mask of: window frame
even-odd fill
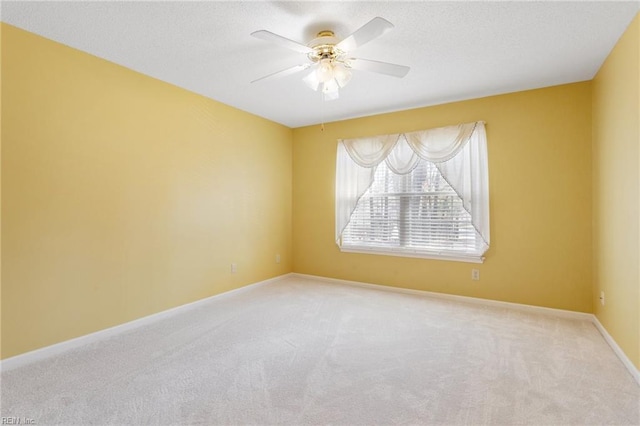
[[[367,246],[347,245],[342,244],[339,248],[341,252],[349,253],[383,255],[388,256],[402,257],[417,258],[437,260],[454,261],[480,264],[484,263],[485,257],[480,255],[463,255],[459,253],[440,252],[436,251],[430,252],[426,250],[424,251],[411,251],[410,249],[400,250],[393,250]]]

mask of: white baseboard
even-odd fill
[[[635,380],[640,386],[640,372],[627,356],[600,322],[594,314],[592,317],[592,321],[595,326],[601,334],[605,340],[624,365]]]
[[[464,296],[410,289],[345,280],[297,273],[293,273],[292,276],[313,279],[330,283],[343,284],[370,288],[374,288],[378,290],[396,292],[419,295],[442,299],[452,300],[467,303],[511,309],[526,312],[544,314],[563,318],[592,321],[593,314],[529,305],[486,299]]]
[[[94,342],[106,339],[118,334],[146,325],[162,320],[182,312],[190,310],[212,301],[214,299],[218,300],[229,295],[241,293],[255,287],[264,285],[285,279],[292,274],[288,273],[280,276],[254,283],[232,290],[182,305],[153,314],[115,326],[48,346],[9,358],[0,361],[0,370],[6,371],[21,367],[68,351]]]

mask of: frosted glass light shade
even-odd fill
[[[339,89],[345,86],[351,78],[351,71],[341,63],[333,61],[329,59],[323,59],[318,63],[317,68],[303,78],[303,82],[311,89],[315,91],[322,91],[324,100],[331,100],[338,99],[339,95]]]
[[[312,72],[308,74],[304,79],[303,77],[303,82],[311,89],[315,91],[317,91],[319,87],[320,83],[320,82],[317,76],[317,70],[313,70]]]
[[[344,67],[344,65],[338,63],[334,65],[333,72],[334,77],[337,83],[341,88],[345,86],[350,80],[352,75],[351,71]]]
[[[320,82],[324,83],[330,80],[334,77],[333,74],[333,66],[329,58],[321,60],[317,69],[317,77]]]
[[[332,92],[336,92],[340,89],[335,79],[332,79],[323,83],[323,92],[325,93]]]

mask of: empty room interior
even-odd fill
[[[0,351],[2,424],[338,424],[640,425],[640,5],[637,1],[559,2],[5,2],[1,3],[1,220]]]

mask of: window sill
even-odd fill
[[[352,246],[348,247],[339,247],[341,252],[367,254],[381,255],[401,257],[421,258],[426,259],[453,261],[472,263],[484,263],[484,257],[476,255],[465,255],[453,253],[424,252],[392,250],[382,248],[360,247]]]

